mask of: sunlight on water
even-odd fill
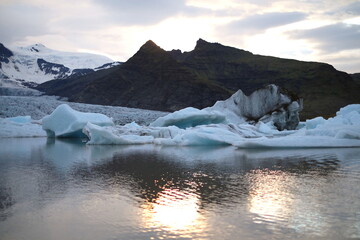
[[[90,146],[67,140],[23,139],[0,139],[0,239],[54,240],[73,239],[268,239],[360,239],[360,149],[327,149],[241,150],[229,148],[166,147],[148,146]]]
[[[143,220],[146,227],[151,228],[159,228],[182,237],[191,237],[192,234],[201,232],[205,226],[204,218],[199,214],[199,200],[196,194],[189,192],[176,189],[164,189],[159,195],[155,202],[147,202],[143,207]]]
[[[250,184],[249,201],[249,212],[257,214],[258,217],[255,217],[254,222],[257,223],[263,223],[263,221],[272,222],[282,221],[287,219],[291,216],[293,207],[294,197],[288,190],[287,186],[291,185],[291,178],[285,174],[281,171],[260,170],[256,170],[249,173]]]

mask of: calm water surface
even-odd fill
[[[360,149],[317,149],[252,151],[235,149],[231,147],[164,147],[148,145],[142,146],[87,146],[78,141],[49,140],[42,138],[26,139],[0,139],[0,239],[24,239],[28,240],[57,239],[250,239],[360,239]]]

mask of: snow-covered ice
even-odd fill
[[[45,131],[49,137],[82,137],[83,135],[82,130],[86,124],[90,122],[99,126],[110,126],[114,125],[113,121],[108,117],[102,114],[96,113],[85,113],[74,110],[66,104],[62,104],[55,109],[51,114],[47,116],[42,119],[42,126]]]

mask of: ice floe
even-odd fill
[[[32,120],[30,116],[17,116],[19,117],[5,118],[0,118],[0,136],[1,138],[18,137],[42,137],[46,136],[46,132],[42,129],[41,123],[40,121]]]
[[[162,145],[180,145],[184,146],[195,145],[231,145],[241,148],[300,148],[323,147],[360,147],[360,104],[355,105],[350,105],[340,110],[335,117],[327,120],[320,118],[311,119],[302,124],[300,129],[289,131],[279,131],[272,122],[264,123],[260,121],[256,124],[243,123],[239,124],[226,123],[198,125],[194,127],[190,127],[183,129],[176,126],[159,127],[149,126],[140,126],[134,123],[122,126],[110,127],[100,127],[89,124],[85,126],[84,132],[90,139],[89,144],[139,144],[150,143]],[[176,123],[174,114],[169,119]],[[188,114],[187,119],[191,119]]]

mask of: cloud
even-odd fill
[[[344,12],[344,13],[356,16],[360,15],[360,2],[358,1],[356,2],[354,2],[347,5],[346,6],[339,9],[338,12]]]
[[[338,23],[313,29],[288,32],[288,33],[292,39],[307,39],[312,41],[316,43],[317,47],[322,51],[326,53],[334,52],[339,51],[351,49],[360,49],[360,25],[350,24]]]
[[[5,7],[0,5],[0,41],[8,43],[22,39],[28,36],[35,36],[45,34],[49,32],[50,30],[47,24],[48,20],[51,16],[50,12],[49,12],[42,8],[25,4],[9,5]]]
[[[173,17],[179,14],[193,16],[197,16],[210,11],[205,9],[195,7],[187,6],[185,0],[153,0],[149,1],[139,0],[93,0],[93,2],[103,10],[107,12],[109,21],[121,25],[150,25],[155,24],[159,22],[168,18]]]
[[[254,34],[262,32],[267,29],[284,25],[300,21],[305,19],[307,15],[305,13],[297,12],[270,12],[272,13],[259,14],[250,16],[240,20],[234,21],[226,25],[225,28],[226,32],[230,33],[239,34]]]

